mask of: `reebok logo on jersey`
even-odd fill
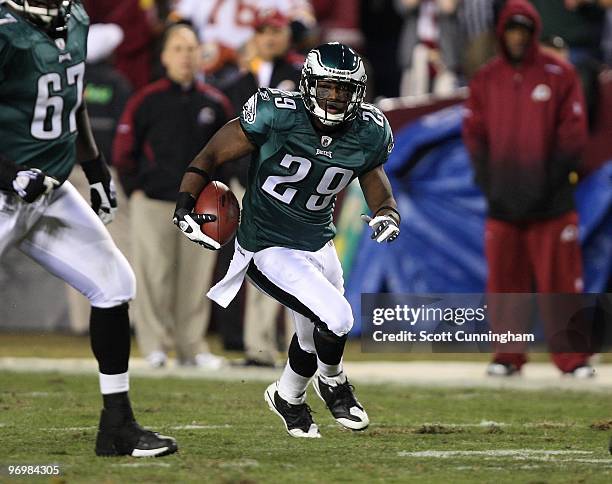
[[[316,149],[316,153],[315,156],[322,155],[329,157],[330,159],[334,156],[332,156],[332,151],[327,151],[319,149]]]
[[[0,25],[8,24],[17,22],[17,19],[9,13],[8,13],[6,14],[5,14],[4,18],[0,19]]]
[[[534,101],[540,102],[544,102],[549,100],[551,96],[551,91],[550,87],[544,84],[538,84],[534,89],[531,96]]]

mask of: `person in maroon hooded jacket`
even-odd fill
[[[463,127],[463,138],[473,162],[476,180],[488,202],[488,215],[485,228],[485,252],[488,265],[487,293],[579,293],[583,290],[581,253],[578,237],[578,218],[574,205],[571,175],[588,140],[584,101],[578,77],[571,65],[540,50],[538,45],[541,23],[538,13],[526,0],[509,0],[500,14],[496,31],[501,53],[477,72],[470,84],[470,95],[467,102]],[[552,360],[563,373],[579,377],[593,377],[594,371],[588,363],[589,353],[559,353],[553,349]],[[487,370],[489,375],[507,376],[519,372],[526,359],[522,348],[515,352],[497,352]],[[509,312],[490,313],[494,331],[511,329],[509,321],[519,319],[518,326],[527,324],[527,316],[522,322],[513,307]],[[546,320],[546,311],[540,307],[549,341],[560,321]]]

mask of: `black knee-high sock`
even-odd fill
[[[294,334],[288,350],[289,363],[292,370],[299,375],[310,379],[315,373],[317,369],[317,360],[316,355],[305,351],[299,346],[297,335]]]
[[[328,330],[316,327],[313,334],[315,346],[319,360],[324,363],[330,365],[338,365],[342,358],[347,337],[347,335],[339,336]]]
[[[90,331],[91,347],[99,365],[100,372],[109,375],[127,373],[131,342],[128,309],[129,304],[125,303],[111,308],[102,308],[92,307],[90,321]]]
[[[131,341],[128,308],[129,304],[125,303],[111,308],[102,308],[92,307],[90,319],[90,339],[92,350],[98,362],[100,374],[112,375],[126,373],[128,368]],[[105,408],[129,406],[127,392],[103,395]]]

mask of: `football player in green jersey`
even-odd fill
[[[125,258],[117,248],[103,224],[112,221],[117,204],[110,173],[93,140],[85,106],[82,102],[87,35],[89,20],[81,3],[70,0],[0,0],[0,160],[0,259],[9,247],[14,246],[86,296],[92,305],[90,324],[91,347],[98,361],[100,387],[104,402],[95,449],[97,455],[159,456],[174,453],[178,449],[175,440],[144,429],[135,421],[128,396],[128,365],[130,346],[128,302],[135,294],[135,277]],[[66,179],[78,159],[90,183],[91,208]]]
[[[335,234],[332,216],[335,197],[356,177],[374,217],[363,216],[373,230],[372,238],[380,243],[393,241],[399,234],[400,218],[390,185],[382,166],[394,146],[388,121],[376,107],[363,103],[367,76],[361,59],[350,47],[337,43],[328,43],[309,51],[302,72],[299,93],[264,88],[255,93],[244,106],[240,117],[222,127],[187,168],[181,186],[173,221],[189,239],[211,249],[218,249],[220,244],[200,231],[200,224],[214,218],[209,215],[192,213],[196,198],[209,181],[214,168],[222,163],[251,154],[248,181],[234,255],[226,276],[207,295],[222,306],[227,306],[236,294],[246,275],[256,287],[288,307],[294,319],[296,332],[290,345],[288,362],[279,380],[268,387],[264,395],[271,410],[280,416],[289,434],[295,437],[318,438],[320,433],[305,402],[305,391],[312,377],[315,391],[323,400],[338,423],[351,430],[364,430],[369,424],[367,413],[357,399],[342,367],[344,345],[353,323],[351,307],[343,295],[342,271],[332,240]]]

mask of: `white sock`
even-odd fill
[[[99,373],[100,390],[102,394],[109,394],[125,392],[129,391],[129,374],[130,373],[126,372],[121,374],[108,375]]]
[[[327,383],[342,384],[346,381],[346,377],[343,371],[342,359],[339,364],[335,365],[330,365],[323,362],[317,358],[317,363],[319,374],[323,379]]]
[[[286,365],[280,378],[278,384],[278,392],[281,398],[293,405],[302,404],[305,400],[306,396],[305,392],[310,380],[310,378],[302,376],[293,371],[288,361],[287,361]]]

